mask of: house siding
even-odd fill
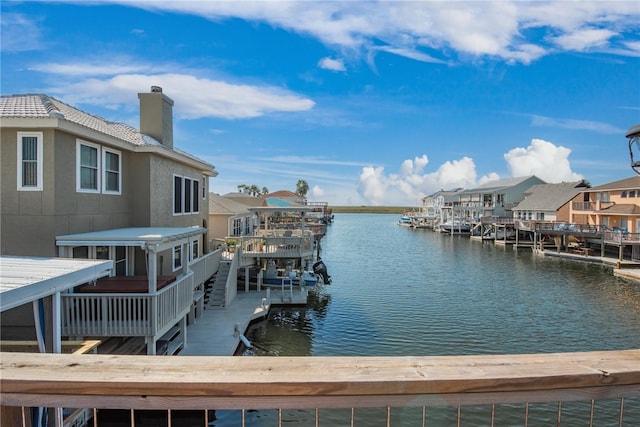
[[[2,254],[12,255],[57,256],[54,236],[74,233],[132,226],[132,192],[128,183],[131,179],[130,168],[131,153],[120,150],[121,160],[121,195],[76,192],[76,136],[59,130],[43,130],[43,191],[17,191],[17,133],[23,129],[9,128],[2,128]],[[84,141],[105,147],[109,147],[99,141],[82,139]]]

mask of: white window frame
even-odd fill
[[[182,258],[183,254],[182,245],[178,245],[173,248],[173,257],[172,264],[173,270],[171,271],[175,272],[179,270],[184,266],[182,265],[183,261]]]
[[[173,194],[172,201],[172,211],[174,216],[196,214],[200,213],[199,187],[200,181],[190,177],[177,174],[173,174],[172,189]],[[180,179],[180,212],[176,212],[176,179]],[[187,210],[187,198],[189,202],[189,210]],[[189,187],[189,191],[187,195],[187,185]],[[195,204],[197,204],[197,208],[193,209]]]
[[[192,262],[199,258],[200,257],[199,250],[199,240],[195,240],[191,242],[190,241],[189,261]]]
[[[197,214],[199,213],[200,203],[199,194],[200,190],[199,189],[200,181],[196,179],[192,179],[191,205],[192,213]]]
[[[183,193],[182,202],[183,210],[182,208],[184,214],[189,214],[193,213],[193,199],[192,201],[193,195],[193,179],[187,177],[183,177]]]
[[[179,216],[184,214],[184,206],[183,200],[184,194],[184,179],[181,175],[173,174],[172,187],[173,196],[172,201],[173,201],[172,206],[173,216]],[[180,189],[180,210],[178,213],[176,210],[176,179],[180,179],[180,185],[178,186]]]
[[[122,191],[122,156],[120,151],[104,147],[102,149],[102,165],[104,165],[102,172],[102,192],[105,194],[121,195]],[[118,156],[118,168],[117,172],[118,180],[118,187],[117,191],[109,190],[107,188],[107,173],[112,171],[107,171],[106,167],[107,163],[106,160],[107,154],[112,154]]]
[[[43,132],[17,132],[17,191],[43,191]],[[37,175],[36,180],[36,185],[34,186],[29,185],[25,187],[23,180],[23,137],[34,137],[37,139],[36,156],[37,156],[36,163],[37,161],[36,171]]]
[[[99,145],[78,139],[76,146],[76,191],[83,193],[100,193],[101,189],[101,148]],[[96,155],[97,167],[96,180],[97,180],[95,189],[89,189],[81,187],[81,173],[82,169],[81,160],[81,146],[85,146],[93,148],[97,150],[97,157]]]

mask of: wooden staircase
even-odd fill
[[[226,284],[230,270],[230,262],[221,262],[217,272],[212,277],[205,285],[204,308],[207,309],[220,309],[225,308],[226,296]]]

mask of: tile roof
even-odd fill
[[[28,94],[24,95],[0,96],[0,118],[58,118],[136,145],[159,145],[158,141],[146,135],[141,134],[138,130],[126,124],[109,121],[101,117],[84,112],[50,96],[43,94]]]
[[[268,198],[297,198],[295,199],[301,198],[299,195],[291,191],[287,190],[279,190],[268,194],[263,197]]]

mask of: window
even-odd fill
[[[174,175],[174,193],[173,197],[174,207],[174,214],[182,214],[182,177]]]
[[[99,170],[100,166],[99,161],[100,157],[99,156],[100,147],[96,145],[85,142],[78,141],[77,146],[77,177],[77,191],[82,192],[99,192],[99,177],[100,179]]]
[[[43,187],[43,134],[40,132],[18,132],[17,161],[17,187],[19,191],[42,191]]]
[[[173,271],[179,270],[182,266],[182,246],[175,246],[173,252]]]
[[[174,175],[173,211],[174,215],[194,213],[199,213],[199,181],[190,178],[177,175]]]
[[[623,198],[627,198],[627,191],[622,191],[621,193],[621,197]]]
[[[240,236],[242,233],[242,219],[240,218],[234,218],[233,221],[233,226],[232,235],[235,236]]]
[[[72,250],[72,258],[77,258],[88,259],[89,257],[89,250],[88,246],[79,246],[77,247],[73,247]]]
[[[630,190],[628,193],[628,197],[631,198],[635,198],[636,196],[636,191],[634,190]]]
[[[123,246],[116,246],[114,249],[115,256],[114,261],[115,270],[115,274],[119,276],[123,276],[128,273],[127,262],[127,247]]]
[[[191,242],[190,261],[192,261],[198,258],[199,256],[199,240],[194,240],[196,241]]]
[[[192,180],[188,178],[184,178],[184,213],[190,213],[192,210],[192,196],[191,198],[192,190]]]
[[[103,151],[103,162],[104,166],[103,177],[103,193],[121,194],[121,157],[120,152],[104,148]]]
[[[192,208],[194,213],[198,213],[199,211],[199,181],[195,180],[193,180],[193,193]]]
[[[76,161],[77,165],[77,178],[76,186],[78,192],[113,194],[117,195],[121,194],[122,180],[121,152],[106,148],[89,142],[78,140]]]

